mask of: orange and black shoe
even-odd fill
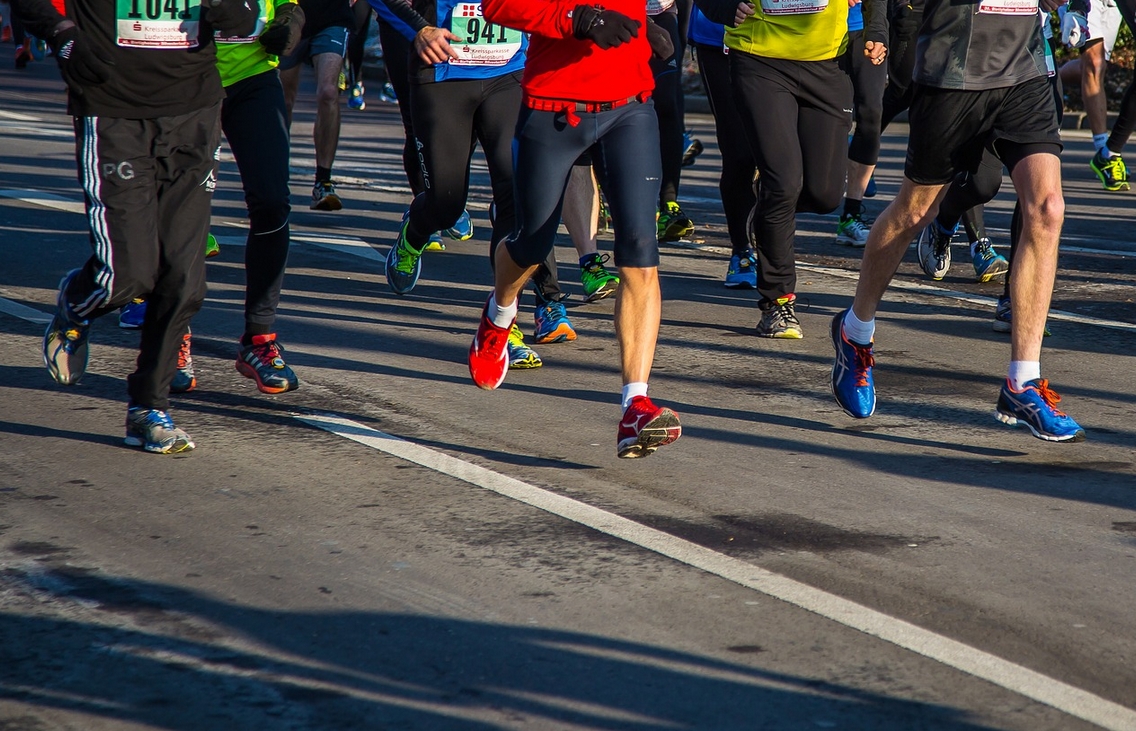
[[[236,369],[243,375],[255,380],[259,391],[270,394],[279,394],[294,390],[300,385],[295,374],[282,358],[280,345],[276,342],[276,334],[271,334],[251,336],[251,342],[247,344],[242,340],[236,363]]]
[[[177,359],[177,369],[170,386],[170,393],[185,393],[193,390],[197,386],[196,382],[191,352],[191,332],[187,332],[183,337]]]

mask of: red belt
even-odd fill
[[[587,102],[529,97],[525,97],[524,104],[535,111],[565,112],[567,120],[570,126],[578,126],[579,120],[578,113],[593,113],[610,111],[635,102],[645,102],[650,96],[650,92],[645,92],[641,94],[610,102]]]

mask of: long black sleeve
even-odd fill
[[[397,18],[405,23],[413,29],[416,33],[429,26],[435,24],[430,22],[417,11],[414,8],[410,0],[377,0],[384,4]]]
[[[864,21],[864,39],[888,45],[889,39],[888,8],[888,0],[862,0],[862,9]]]
[[[54,29],[64,18],[50,0],[9,0],[13,12],[18,15],[32,35],[42,39],[49,39]]]

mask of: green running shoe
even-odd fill
[[[584,291],[586,303],[602,299],[614,293],[620,284],[620,278],[606,269],[604,264],[610,259],[609,255],[596,253],[582,260],[580,278]]]
[[[1112,191],[1125,191],[1130,190],[1125,163],[1120,155],[1114,153],[1107,159],[1098,151],[1090,162],[1090,166],[1100,179],[1105,190]]]
[[[404,295],[413,290],[420,276],[422,250],[415,250],[405,238],[409,220],[409,210],[403,216],[395,243],[390,249],[386,258],[385,271],[390,288],[397,294]]]

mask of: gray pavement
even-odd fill
[[[699,226],[693,240],[662,248],[664,311],[651,395],[683,415],[684,437],[645,461],[614,458],[619,380],[611,301],[582,305],[568,239],[557,249],[578,341],[540,347],[544,368],[512,373],[496,393],[471,387],[464,358],[487,287],[488,178],[478,156],[470,199],[477,235],[425,259],[423,280],[407,298],[388,291],[380,262],[407,202],[397,110],[374,99],[364,113],[347,112],[336,171],[345,211],[309,212],[311,96],[302,96],[293,131],[294,245],[277,329],[303,385],[294,393],[267,398],[232,368],[243,305],[243,202],[235,167],[225,150],[212,227],[223,253],[208,263],[209,298],[193,326],[199,389],[176,400],[173,415],[199,444],[191,455],[162,458],[120,446],[126,384],[138,339],[108,317],[94,325],[90,372],[76,388],[57,387],[43,369],[39,342],[59,278],[88,255],[69,127],[55,68],[34,63],[25,74],[0,74],[0,729],[1047,729],[1136,728],[1136,436],[1131,375],[1136,331],[1136,195],[1103,193],[1087,165],[1091,148],[1083,133],[1069,133],[1064,164],[1069,216],[1042,370],[1089,434],[1082,445],[1050,445],[995,423],[992,414],[1009,342],[989,328],[998,285],[976,285],[962,245],[944,282],[929,283],[910,254],[880,313],[877,347],[879,412],[863,423],[844,417],[828,393],[828,320],[851,300],[859,251],[835,245],[835,216],[801,216],[799,241],[802,342],[754,338],[756,296],[722,288],[727,255],[709,118],[689,119],[708,151],[684,175],[682,201]],[[885,139],[875,214],[899,187],[905,128],[897,126]],[[1004,246],[1013,196],[1001,195],[986,214],[997,245]],[[531,304],[526,296],[520,322],[531,332]]]

